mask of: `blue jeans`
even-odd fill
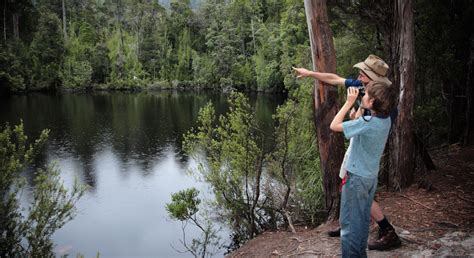
[[[341,241],[342,257],[367,257],[366,249],[367,245],[370,220],[370,211],[377,185],[377,178],[367,178],[358,176],[347,171],[348,177],[346,183],[342,189],[340,214],[341,236]]]

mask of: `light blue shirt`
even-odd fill
[[[362,116],[355,120],[346,121],[342,124],[344,136],[348,139],[352,138],[347,152],[349,153],[345,165],[345,170],[362,177],[373,178],[378,176],[379,167],[381,158],[388,136],[391,125],[391,121],[390,117],[382,118],[374,116],[365,116],[365,121]]]

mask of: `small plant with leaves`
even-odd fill
[[[216,231],[213,227],[212,223],[207,218],[199,217],[198,214],[200,210],[199,207],[201,201],[198,196],[200,192],[194,188],[188,188],[190,189],[183,190],[176,193],[172,194],[172,202],[165,205],[171,219],[172,218],[182,222],[182,227],[183,237],[180,241],[186,250],[185,252],[189,252],[196,257],[207,257],[213,254],[210,250],[211,247],[219,247],[219,242],[220,238],[217,236]],[[192,239],[190,244],[186,239],[186,228],[189,223],[197,227],[198,227],[201,232],[201,238],[197,239]]]

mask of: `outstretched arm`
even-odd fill
[[[327,84],[336,86],[337,85],[344,85],[345,81],[345,78],[343,78],[337,75],[338,74],[328,73],[316,72],[308,70],[304,68],[298,68],[292,67],[292,69],[296,72],[297,78],[310,77],[312,77],[323,82]]]
[[[331,123],[330,128],[332,130],[336,132],[342,132],[343,130],[343,126],[342,126],[344,118],[347,113],[351,108],[354,104],[358,96],[359,90],[353,87],[349,87],[347,90],[347,99],[344,105],[343,106],[336,115]]]

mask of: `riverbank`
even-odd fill
[[[400,192],[390,192],[379,190],[377,197],[381,204],[384,212],[395,227],[402,240],[402,247],[384,252],[374,251],[369,251],[368,255],[373,257],[428,256],[474,256],[474,183],[472,179],[474,175],[474,146],[462,147],[458,145],[452,145],[430,152],[437,168],[433,171],[426,171],[424,175],[417,177],[415,184]],[[228,255],[227,257],[308,257],[319,255],[340,255],[340,238],[329,238],[325,232],[337,225],[325,224],[313,229],[300,226],[295,234],[285,230],[274,232],[266,232],[249,241],[245,245]],[[371,224],[371,238],[375,237],[377,228],[374,224]]]

